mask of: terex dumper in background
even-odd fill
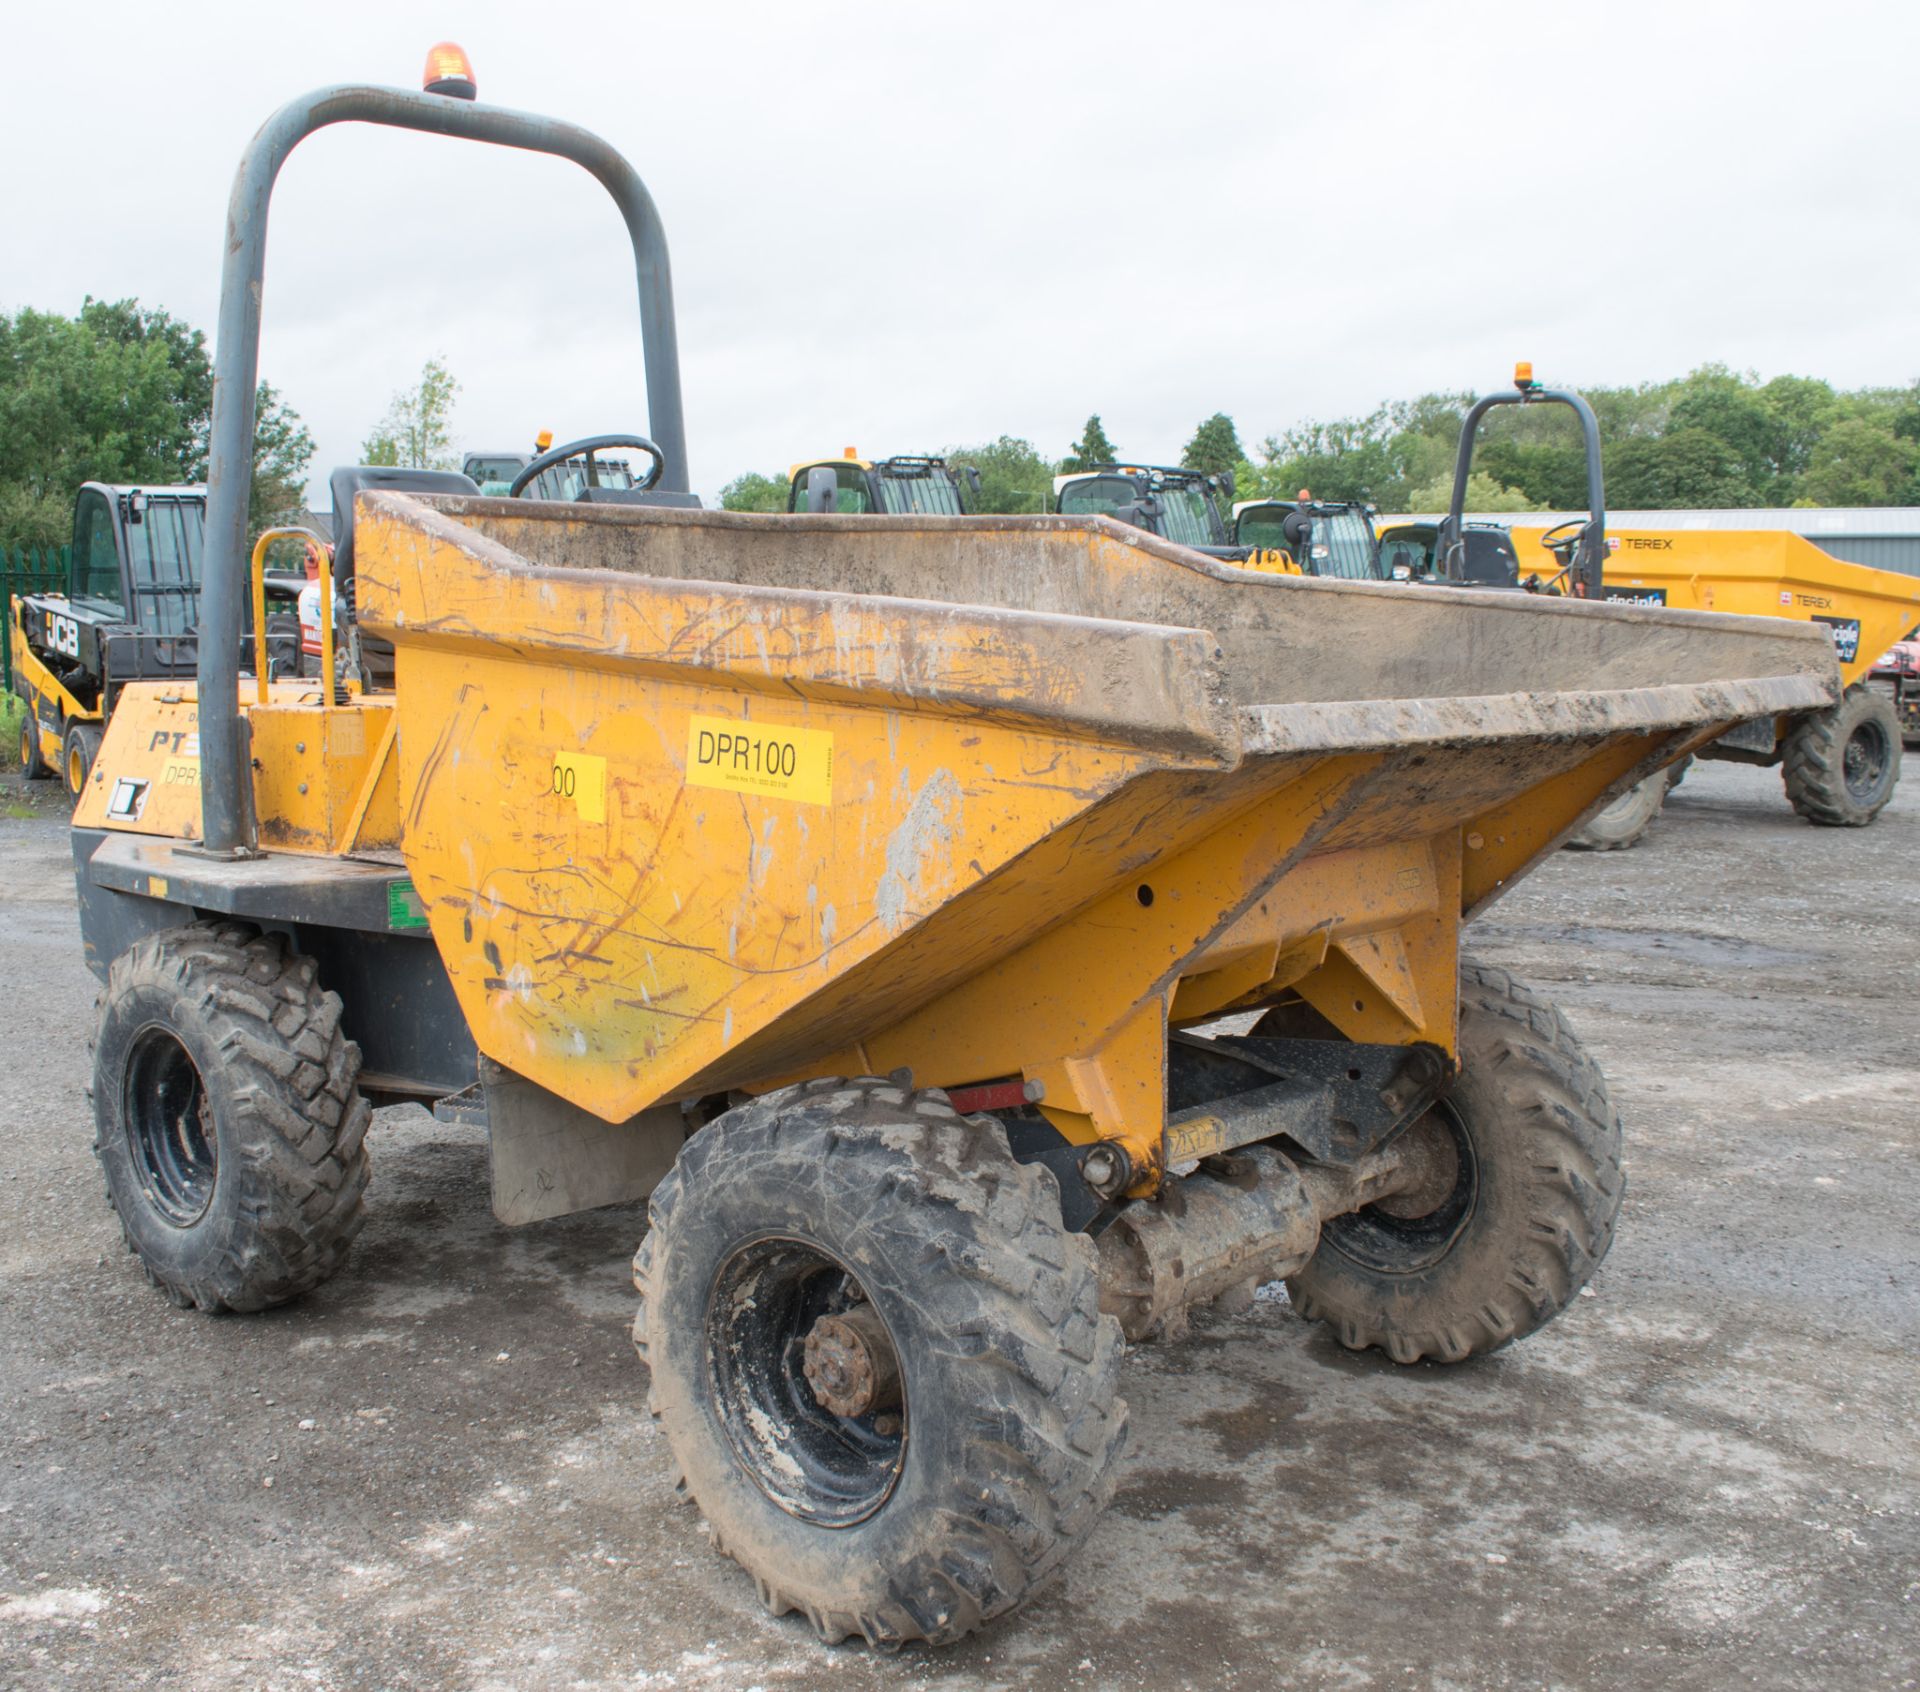
[[[1867,684],[1874,661],[1920,617],[1920,579],[1842,561],[1800,537],[1780,531],[1608,529],[1597,424],[1580,395],[1542,388],[1524,362],[1516,368],[1515,389],[1480,399],[1463,424],[1450,511],[1435,529],[1430,554],[1441,578],[1674,609],[1777,618],[1821,627],[1832,639],[1845,692],[1837,702],[1742,725],[1699,749],[1698,756],[1781,767],[1793,809],[1815,825],[1857,827],[1870,823],[1891,798],[1900,770],[1901,732],[1894,699]],[[1477,577],[1471,569],[1476,531],[1490,544],[1489,526],[1465,521],[1465,494],[1479,422],[1491,407],[1544,401],[1570,405],[1582,421],[1589,487],[1589,513],[1543,528],[1515,522],[1500,546],[1479,549],[1491,572]],[[1576,832],[1572,844],[1600,850],[1627,848],[1643,836],[1686,767],[1683,762],[1625,793]],[[1386,531],[1395,539],[1417,540],[1418,526],[1398,523]]]
[[[1845,693],[1836,705],[1744,725],[1700,749],[1698,757],[1780,767],[1787,798],[1802,818],[1821,826],[1858,827],[1871,823],[1892,797],[1900,772],[1903,736],[1896,700],[1869,683],[1874,664],[1920,620],[1920,578],[1838,559],[1802,536],[1783,531],[1687,530],[1677,529],[1613,529],[1604,568],[1603,593],[1608,600],[1681,609],[1781,618],[1822,627],[1833,640]],[[1516,521],[1510,532],[1521,568],[1552,572],[1562,562],[1556,548],[1561,534]]]

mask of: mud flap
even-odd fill
[[[515,1225],[552,1218],[583,1210],[645,1199],[673,1165],[685,1137],[684,1120],[677,1104],[652,1107],[620,1125],[608,1123],[526,1079],[484,1059],[481,1064],[484,1121],[491,1141],[492,1209],[502,1224]]]

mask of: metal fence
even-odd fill
[[[12,601],[16,596],[51,590],[63,590],[68,580],[71,546],[9,549],[0,546],[0,610],[4,611],[6,629],[0,632],[0,677],[4,677],[4,693],[10,697],[13,691],[12,654]]]

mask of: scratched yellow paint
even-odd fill
[[[391,697],[354,695],[344,703],[324,702],[316,682],[276,680],[264,705],[257,700],[257,683],[245,680],[239,702],[248,721],[255,779],[254,805],[262,844],[272,849],[314,854],[397,846],[399,822],[391,760]],[[74,810],[75,826],[190,840],[200,838],[201,776],[197,689],[189,679],[129,684],[119,692],[88,787]]]
[[[967,609],[920,619],[903,654],[900,613],[885,601],[732,591],[695,581],[525,565],[499,545],[416,506],[363,501],[356,532],[361,618],[396,645],[397,803],[406,861],[467,1022],[484,1054],[610,1121],[664,1100],[815,1075],[909,1071],[922,1087],[1022,1076],[1069,1138],[1119,1137],[1149,1173],[1161,1162],[1168,1026],[1294,992],[1353,1038],[1454,1048],[1458,925],[1609,788],[1669,752],[1670,735],[1617,734],[1607,743],[1431,746],[1411,771],[1389,751],[1241,755],[1206,695],[1168,703],[1161,726],[1103,718],[1094,647],[1009,639],[1004,617]],[[1213,641],[1204,632],[1130,626],[1089,636],[1186,654],[1176,674],[1204,676]]]
[[[1165,756],[899,699],[885,706],[797,685],[811,661],[887,663],[879,611],[867,628],[785,628],[764,660],[744,635],[725,684],[663,657],[717,626],[710,600],[688,603],[643,584],[500,572],[456,545],[427,544],[366,514],[357,535],[362,616],[395,638],[404,852],[457,995],[482,1052],[611,1121],[741,1072],[770,1071],[832,1040],[832,990],[891,954],[906,957],[914,931]],[[701,721],[725,718],[733,734],[832,751],[830,805],[793,792],[725,790],[688,781]],[[877,1002],[927,994],[979,965],[966,944],[919,960]],[[555,791],[556,748],[605,763],[604,816]],[[1030,665],[1004,679],[1009,692],[1069,697],[1082,679]],[[976,686],[1002,659],[973,645],[951,655]],[[532,627],[582,632],[580,645],[529,639]],[[849,1028],[875,1014],[847,1006]]]
[[[406,856],[469,1021],[488,1055],[614,1121],[686,1089],[842,975],[884,951],[919,922],[1118,785],[1140,760],[1099,746],[1061,752],[1035,736],[974,724],[964,765],[950,723],[812,702],[779,702],[780,726],[834,736],[839,803],[827,808],[776,795],[689,786],[685,766],[688,725],[704,701],[698,689],[664,679],[576,673],[563,666],[400,648],[400,698],[446,696],[462,701],[438,732],[402,733],[401,790],[407,818]],[[605,818],[596,820],[552,791],[550,747],[572,743],[606,762]]]

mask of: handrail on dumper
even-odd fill
[[[1444,579],[1465,580],[1464,510],[1476,436],[1482,418],[1496,405],[1552,403],[1568,405],[1579,418],[1583,436],[1588,494],[1589,519],[1578,537],[1569,569],[1574,592],[1583,597],[1601,599],[1605,555],[1605,495],[1597,420],[1588,402],[1577,391],[1549,389],[1534,381],[1530,363],[1516,366],[1514,390],[1494,393],[1478,399],[1463,421],[1448,515],[1440,523],[1434,552]]]
[[[268,550],[275,540],[299,537],[308,543],[317,555],[322,678],[331,678],[334,668],[335,644],[332,579],[332,547],[313,531],[301,526],[281,526],[262,531],[252,551],[249,573],[254,617],[254,659],[258,704],[268,704],[271,698],[269,646],[266,622],[265,563]],[[330,684],[323,689],[323,697],[331,699],[334,693]]]
[[[198,684],[199,729],[202,755],[202,853],[237,858],[257,852],[251,806],[242,801],[251,774],[241,736],[238,692],[264,264],[269,204],[279,171],[295,145],[317,130],[343,121],[379,124],[549,154],[578,163],[605,186],[625,218],[635,257],[651,435],[667,458],[660,485],[667,491],[690,492],[670,269],[665,235],[654,202],[638,173],[611,145],[585,129],[550,118],[444,95],[381,86],[339,85],[313,91],[282,106],[254,136],[241,160],[230,197],[217,332]]]

